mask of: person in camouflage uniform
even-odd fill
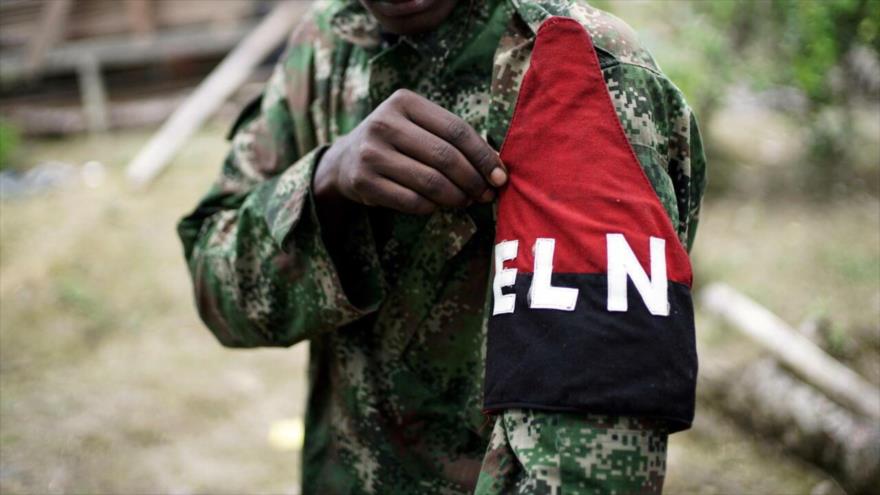
[[[666,78],[624,22],[574,0],[461,0],[437,28],[422,34],[388,35],[368,9],[353,0],[318,2],[293,35],[260,100],[246,108],[231,131],[232,146],[216,183],[179,228],[201,318],[223,345],[234,347],[287,346],[310,340],[309,390],[303,463],[303,493],[657,493],[663,486],[667,432],[664,424],[645,419],[510,409],[492,418],[481,413],[488,289],[494,237],[493,187],[506,177],[478,146],[454,156],[472,164],[486,182],[466,197],[403,202],[394,195],[359,201],[356,187],[332,203],[322,199],[319,170],[376,149],[351,145],[353,137],[383,131],[370,117],[389,108],[442,107],[497,150],[504,140],[538,26],[549,16],[569,16],[585,26],[596,45],[607,86],[629,141],[685,246],[692,245],[705,181],[705,161],[695,120],[677,88]],[[465,141],[463,126],[447,125],[449,142]],[[449,164],[451,154],[443,152],[437,161]],[[456,184],[474,179],[457,177]]]

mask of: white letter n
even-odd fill
[[[650,255],[651,275],[650,279],[622,234],[614,234],[608,233],[606,237],[607,243],[607,266],[608,288],[607,311],[624,312],[628,310],[627,284],[627,276],[631,279],[636,289],[642,298],[649,312],[654,315],[661,316],[669,316],[669,307],[667,289],[668,284],[667,277],[665,249],[665,239],[650,236]]]

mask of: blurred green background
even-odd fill
[[[223,113],[186,145],[167,172],[146,191],[134,192],[125,185],[123,168],[150,136],[149,128],[47,137],[28,136],[9,119],[0,122],[0,170],[19,175],[42,163],[73,163],[75,180],[32,194],[7,194],[0,202],[0,487],[1,493],[297,493],[307,348],[237,351],[222,349],[199,323],[174,225],[210,186],[228,146],[223,137],[232,117]],[[766,306],[794,327],[809,330],[814,341],[876,386],[880,385],[880,3],[872,0],[600,1],[591,3],[618,15],[633,27],[697,112],[707,147],[710,182],[693,256],[698,289],[711,281],[724,281]],[[841,493],[831,474],[784,449],[778,441],[752,432],[701,395],[694,428],[670,440],[667,493]],[[751,361],[763,352],[698,308],[698,337],[702,367],[733,353]]]

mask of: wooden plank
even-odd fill
[[[85,132],[89,130],[89,125],[81,107],[68,105],[44,105],[26,104],[24,105],[3,105],[0,110],[5,119],[14,124],[26,136],[53,136]],[[154,127],[161,124],[185,101],[187,94],[178,90],[164,92],[161,96],[142,97],[134,100],[108,102],[108,125],[113,129],[139,127]],[[233,108],[224,106],[223,111],[235,112]]]
[[[220,12],[234,16],[238,22],[251,22],[255,19],[251,14],[256,0],[146,0],[152,15],[152,19],[157,31],[181,28],[196,28],[204,29],[210,26]],[[131,27],[129,6],[126,1],[116,0],[76,0],[76,5],[73,11],[68,27],[69,38],[90,38],[117,35],[129,35]]]
[[[67,18],[72,4],[72,0],[55,0],[46,2],[43,7],[39,26],[33,34],[27,48],[26,72],[31,75],[37,74],[42,67],[46,53],[57,41],[63,37]]]
[[[31,0],[2,0],[0,4],[0,48],[5,50],[10,47],[21,48],[25,47],[33,40],[32,35],[38,25],[44,5]]]
[[[157,176],[186,141],[247,78],[257,65],[274,49],[282,43],[308,5],[298,2],[283,2],[276,6],[254,31],[246,37],[200,85],[191,96],[165,123],[128,166],[127,173],[130,183],[136,187],[146,186]]]
[[[880,394],[877,389],[856,373],[826,353],[770,311],[726,284],[712,283],[700,293],[704,309],[721,317],[735,328],[768,351],[787,367],[843,405],[853,408],[857,412],[874,419],[880,418]]]
[[[109,37],[128,38],[132,30],[134,9],[146,6],[157,33],[163,33],[167,31],[216,29],[216,21],[219,15],[230,18],[235,26],[243,24],[253,25],[258,21],[260,6],[271,5],[273,0],[75,0],[68,15],[65,27],[66,41],[73,41]],[[33,39],[32,35],[40,29],[40,21],[44,6],[55,3],[54,0],[0,0],[0,46],[4,59],[13,54],[10,50],[23,50]],[[128,1],[144,3],[133,8]],[[233,26],[229,23],[224,29]]]
[[[135,35],[142,38],[151,36],[155,33],[156,27],[154,14],[152,6],[149,0],[127,0],[126,3],[128,17],[131,30]]]
[[[108,130],[108,107],[105,87],[99,64],[95,58],[82,58],[78,73],[83,112],[90,132],[103,132]]]
[[[259,1],[255,0],[218,0],[223,3],[201,0],[179,1],[171,1],[155,2],[154,5],[156,21],[159,28],[165,28],[177,26],[184,24],[190,25],[197,24],[209,29],[216,23],[218,17],[231,18],[236,22],[252,22],[260,17],[256,15]],[[222,4],[222,8],[217,7]]]
[[[94,57],[103,68],[135,66],[177,57],[197,57],[227,52],[238,44],[255,25],[251,24],[236,26],[227,30],[220,31],[197,29],[188,29],[169,32],[147,39],[133,39],[128,36],[69,42],[50,51],[46,55],[42,70],[43,74],[71,73],[76,71],[83,56]],[[4,55],[3,62],[0,66],[0,81],[5,84],[13,83],[26,75],[25,59],[20,56]]]

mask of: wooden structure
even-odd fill
[[[0,86],[5,89],[14,88],[42,77],[75,75],[78,82],[80,98],[87,126],[90,130],[101,131],[108,127],[108,92],[103,75],[105,71],[143,66],[154,63],[202,57],[219,58],[236,46],[279,1],[275,0],[223,0],[219,2],[199,0],[156,1],[152,0],[3,0],[0,5]]]
[[[291,31],[301,14],[305,3],[282,2],[224,59],[173,114],[126,168],[130,183],[137,188],[146,186],[161,172],[184,143],[223,103],[247,78],[263,58],[275,47],[280,45]]]

